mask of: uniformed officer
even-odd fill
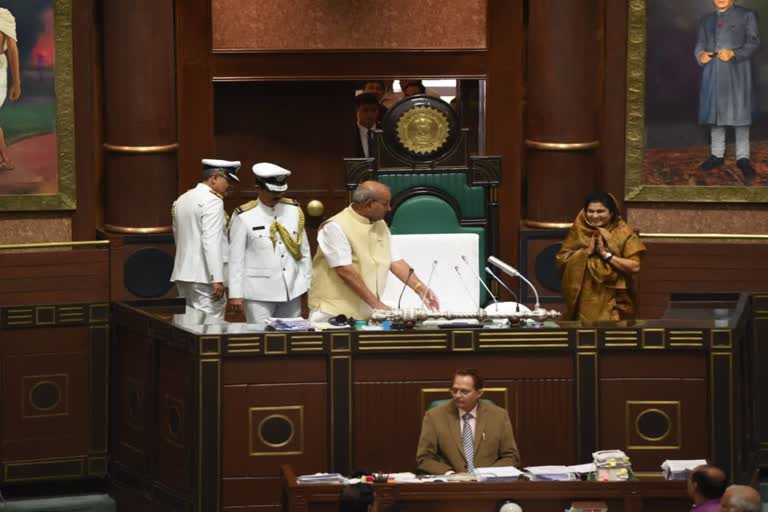
[[[288,318],[301,316],[301,296],[309,289],[312,263],[309,246],[304,226],[305,221],[303,212],[297,201],[283,197],[288,188],[287,179],[291,172],[277,165],[265,162],[255,164],[252,168],[255,175],[258,198],[237,208],[230,227],[230,268],[229,299],[231,307],[236,310],[245,310],[246,321],[256,323],[269,317]]]
[[[175,282],[180,297],[184,297],[188,308],[203,312],[220,319],[224,319],[225,307],[226,263],[228,254],[227,223],[223,203],[223,197],[239,179],[237,175],[241,162],[212,159],[202,159],[202,181],[179,197],[172,206],[173,229],[176,246],[175,261],[171,281]]]

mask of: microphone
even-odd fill
[[[540,309],[540,302],[538,293],[536,289],[530,281],[526,278],[518,271],[513,267],[493,256],[489,256],[487,261],[495,266],[500,269],[504,273],[513,277],[517,277],[521,279],[526,282],[533,291],[536,298],[535,309]]]
[[[510,293],[515,300],[519,303],[519,297],[499,278],[487,265],[484,270],[501,285],[504,289]]]
[[[458,265],[453,267],[454,268],[459,277],[460,280],[468,296],[471,300],[476,309],[480,309],[478,304],[475,301],[471,292],[464,281],[460,271]],[[495,302],[495,297],[494,300]]]
[[[431,284],[438,261],[437,260],[433,260],[432,268],[429,275],[426,287],[420,298],[422,303],[422,306],[426,308],[425,298],[431,287]]]
[[[464,262],[467,267],[471,270],[473,274],[479,282],[482,285],[492,298],[498,312],[498,301],[489,288],[480,277],[479,275],[469,263],[469,262],[465,255],[462,255],[461,258]],[[458,267],[457,270],[458,272]]]
[[[409,269],[408,275],[404,283],[401,293],[400,293],[397,305],[397,309],[400,309],[403,296],[406,289],[409,281],[412,276],[414,273],[414,269],[410,266]]]

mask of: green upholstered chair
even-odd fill
[[[466,177],[463,173],[436,172],[428,173],[391,173],[379,172],[378,179],[390,187],[393,199],[389,223],[392,234],[475,234],[479,237],[478,260],[479,264],[478,275],[484,275],[484,268],[493,235],[487,222],[487,204],[485,187],[468,185]],[[481,287],[479,300],[483,303],[488,300],[487,293]]]
[[[440,400],[435,400],[430,403],[428,409],[431,409],[449,401],[451,399],[438,399]],[[481,399],[481,401],[495,405],[495,404],[492,400],[488,399]]]
[[[84,495],[19,499],[10,499],[0,504],[0,512],[114,512],[116,508],[114,500],[108,495],[104,494],[90,494]]]

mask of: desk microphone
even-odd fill
[[[509,292],[514,299],[519,303],[519,298],[516,294],[487,266],[485,268],[486,273],[487,273],[502,286],[505,290]]]
[[[518,271],[513,267],[493,256],[489,256],[487,262],[492,264],[498,268],[503,272],[508,275],[519,278],[527,283],[534,293],[536,298],[535,309],[540,309],[540,302],[538,293],[536,289],[530,281],[526,278]]]
[[[515,300],[516,307],[516,311],[519,312],[520,310],[520,302],[518,296],[498,277],[487,265],[484,270],[502,286],[505,290],[509,292]]]
[[[493,294],[489,288],[484,282],[474,268],[470,265],[468,260],[465,255],[462,255],[461,258],[464,262],[466,266],[470,269],[474,276],[485,289],[489,294],[493,300],[496,307],[496,311],[498,311],[498,303],[496,298]]]
[[[431,284],[438,261],[435,259],[433,261],[432,268],[429,275],[428,279],[427,284],[420,298],[422,303],[422,306],[426,308],[425,298],[431,287]]]
[[[459,277],[460,280],[468,296],[475,307],[479,310],[479,306],[474,299],[472,294],[465,282],[459,269],[458,265],[454,267],[454,268]],[[494,298],[494,303],[495,301],[495,296]]]
[[[410,266],[409,269],[408,275],[404,283],[401,293],[400,293],[397,305],[397,309],[401,309],[401,302],[409,281],[411,277],[412,277],[414,273],[414,269]]]

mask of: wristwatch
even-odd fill
[[[602,257],[602,260],[607,263],[608,262],[612,259],[613,255],[612,253],[608,252]]]

